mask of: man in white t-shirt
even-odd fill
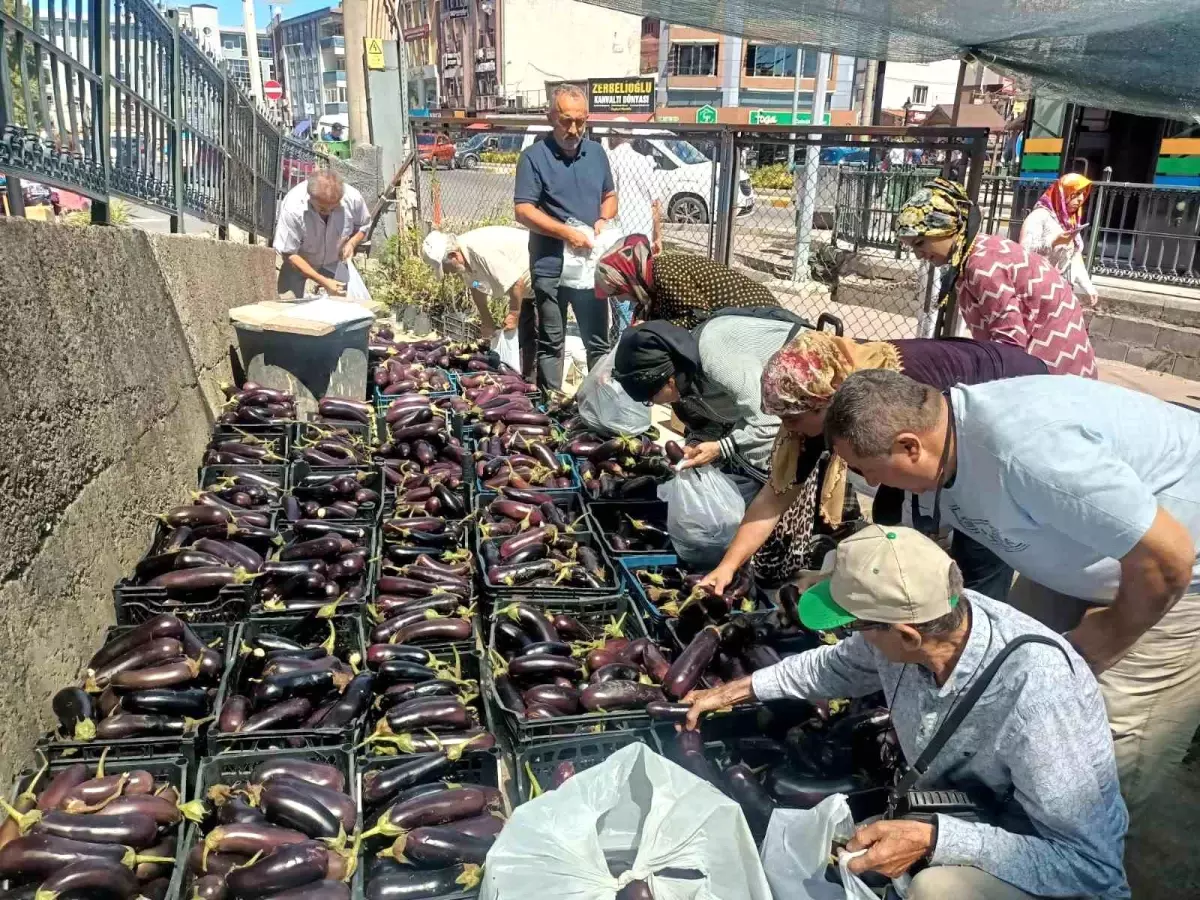
[[[1007,600],[1068,637],[1097,674],[1108,709],[1123,792],[1130,809],[1133,847],[1154,793],[1180,765],[1200,722],[1200,415],[1138,392],[1076,376],[1033,376],[949,390],[947,396],[895,372],[877,370],[853,374],[842,384],[827,411],[826,436],[836,452],[871,484],[885,484],[925,494],[935,519],[980,541],[1021,575]]]
[[[487,226],[456,235],[435,231],[426,236],[422,246],[422,255],[429,266],[440,276],[447,270],[463,276],[469,283],[472,296],[480,316],[481,336],[489,341],[497,330],[488,305],[489,299],[504,297],[508,299],[508,312],[502,326],[506,333],[519,328],[523,373],[532,378],[532,364],[536,343],[536,305],[523,302],[533,296],[529,273],[528,230],[510,226]]]
[[[621,235],[642,234],[651,242],[654,254],[661,252],[659,229],[657,223],[661,207],[661,195],[660,179],[652,157],[635,149],[636,135],[628,129],[615,128],[610,131],[608,139],[608,155],[614,182],[621,204],[614,225]],[[629,301],[615,302],[614,320],[620,332],[630,324],[633,306]]]

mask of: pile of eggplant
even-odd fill
[[[358,810],[340,767],[321,761],[283,755],[266,757],[244,780],[205,786],[203,801],[209,801],[195,844],[187,855],[186,896],[200,900],[252,900],[256,898],[296,900],[350,900],[349,882],[357,864],[354,838],[358,825]]]
[[[382,395],[387,396],[416,394],[447,393],[455,391],[453,384],[445,371],[418,361],[401,361],[401,353],[380,362],[373,371],[372,380]],[[431,351],[426,357],[438,351]]]
[[[51,900],[73,898],[103,898],[107,900],[132,900],[136,897],[163,900],[168,894],[184,817],[178,782],[132,766],[118,773],[106,774],[103,757],[98,764],[76,763],[49,773],[44,767],[6,810],[8,815],[0,827],[0,875],[6,883],[5,897]],[[147,764],[160,773],[170,767]]]
[[[675,442],[668,442],[665,449],[645,435],[638,437],[618,437],[606,439],[587,434],[569,439],[564,449],[579,460],[578,471],[585,491],[595,499],[640,500],[653,500],[657,498],[658,485],[674,477],[674,464],[683,458],[683,451]]]
[[[261,474],[255,466],[244,467],[223,465],[214,470],[209,470],[211,474],[207,484],[201,484],[201,491],[206,492],[234,507],[251,512],[265,513],[280,506],[284,490],[282,475]]]
[[[590,714],[644,709],[665,699],[659,685],[671,670],[671,664],[656,644],[647,637],[627,638],[624,633],[625,618],[589,625],[578,617],[519,602],[496,609],[493,619],[493,637],[489,652],[493,688],[498,705],[513,719],[512,729],[519,734],[527,723]]]
[[[327,617],[344,606],[358,606],[366,600],[369,585],[370,561],[374,533],[372,528],[326,519],[300,519],[281,535],[283,543],[276,554],[264,564],[258,585],[261,608],[268,612],[316,613],[319,617]]]
[[[666,529],[667,505],[658,501],[595,501],[588,506],[596,526],[604,536],[609,550],[618,553],[637,553],[672,554],[673,550],[669,534]]]
[[[687,640],[707,623],[723,623],[735,612],[752,612],[758,607],[750,592],[754,584],[752,568],[748,565],[742,567],[723,593],[719,594],[698,586],[705,576],[705,572],[689,572],[677,566],[651,566],[632,570],[642,591],[651,605],[668,618],[679,620],[677,629],[683,640]]]
[[[573,494],[553,496],[545,493],[505,487],[499,489],[499,495],[480,507],[478,517],[478,534],[485,539],[511,536],[546,524],[554,526],[565,534],[588,531],[588,526],[578,496]],[[481,501],[488,499],[482,496]]]
[[[58,721],[55,740],[104,742],[132,738],[181,738],[192,733],[210,718],[217,687],[226,662],[223,628],[206,643],[187,623],[172,615],[159,615],[140,625],[121,630],[88,660],[84,685],[63,688],[52,698],[52,708]]]
[[[386,434],[376,452],[376,458],[382,462],[388,487],[400,492],[410,488],[430,487],[442,482],[455,491],[462,485],[464,453],[461,441],[451,435],[442,413],[431,406],[427,398],[417,395],[394,401],[385,414]],[[421,499],[419,494],[413,500]]]
[[[221,387],[228,401],[218,419],[219,423],[250,425],[285,425],[296,419],[296,404],[294,395],[289,392],[267,388],[254,382],[246,382],[239,388],[224,383]]]
[[[413,644],[427,646],[473,641],[475,634],[475,609],[471,603],[472,585],[469,552],[463,551],[445,551],[435,556],[433,552],[420,552],[402,564],[385,563],[377,581],[375,598],[367,611],[372,626],[369,636],[369,643]]]
[[[452,759],[443,752],[419,756],[385,768],[371,768],[361,777],[361,796],[365,823],[374,825],[364,832],[365,900],[428,900],[471,891],[478,884],[486,854],[505,823],[502,794],[493,786],[465,782],[453,767]]]
[[[243,629],[239,657],[229,678],[228,691],[219,699],[215,732],[219,736],[322,730],[351,731],[371,705],[373,673],[357,669],[362,663],[357,620],[343,615],[329,619],[310,617],[298,620],[251,620]]]
[[[373,451],[369,438],[365,439],[361,434],[348,428],[314,423],[304,423],[299,428],[296,440],[291,447],[292,459],[306,461],[311,467],[354,467],[370,465]]]
[[[258,465],[287,462],[282,453],[285,440],[283,434],[256,434],[240,430],[233,434],[223,433],[215,434],[207,446],[202,461],[202,465]]]
[[[372,425],[375,414],[374,406],[367,401],[357,400],[346,398],[326,397],[319,400],[317,414],[317,422],[332,425],[344,423],[354,423],[358,425]]]
[[[593,590],[615,589],[616,579],[610,565],[596,545],[596,540],[590,531],[550,524],[534,526],[511,536],[482,540],[479,546],[485,568],[484,575],[485,585],[493,589],[578,588]]]
[[[212,492],[199,492],[194,505],[177,507],[159,517],[166,530],[159,538],[153,551],[137,564],[131,584],[165,590],[168,600],[187,602],[212,598],[222,588],[242,585],[254,580],[263,568],[264,556],[280,542],[279,535],[270,527],[271,517],[268,513],[253,511],[228,502]]]
[[[417,645],[398,643],[375,643],[367,648],[367,667],[375,676],[375,699],[372,705],[373,727],[363,743],[374,754],[387,755],[436,752],[457,760],[466,749],[481,750],[494,746],[494,738],[484,727],[480,701],[477,662],[473,654],[464,657],[455,650],[434,654]]]
[[[291,492],[283,498],[284,515],[289,521],[296,522],[302,519],[315,519],[348,521],[374,520],[381,507],[381,476],[374,467],[323,472],[306,472],[294,471]]]

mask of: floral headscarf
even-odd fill
[[[640,318],[645,318],[651,306],[651,295],[654,289],[653,268],[653,256],[649,240],[642,234],[630,234],[598,260],[595,277],[595,290],[598,298],[621,296],[633,297],[640,309]]]
[[[960,269],[978,226],[978,213],[962,185],[942,178],[934,178],[908,200],[897,215],[895,225],[897,237],[904,238],[956,236],[949,262],[956,271]]]
[[[774,416],[796,416],[819,409],[829,400],[845,378],[855,371],[878,368],[899,370],[901,362],[897,347],[887,342],[858,342],[823,331],[805,330],[771,357],[764,368],[761,382],[763,411]],[[770,483],[776,494],[786,493],[796,482],[797,470],[806,438],[781,427],[778,431],[772,457]],[[835,455],[830,461],[820,491],[820,510],[823,518],[833,527],[841,523],[846,481],[846,463]]]
[[[1072,213],[1068,203],[1077,196],[1082,195],[1084,204],[1092,189],[1092,181],[1085,176],[1077,173],[1070,173],[1059,178],[1043,193],[1037,202],[1036,207],[1045,208],[1053,214],[1064,231],[1069,232],[1078,228],[1084,207],[1082,203],[1076,212]],[[1083,250],[1083,237],[1077,231],[1073,238],[1077,250]]]

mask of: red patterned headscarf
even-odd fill
[[[1035,206],[1047,209],[1053,213],[1063,230],[1070,232],[1079,226],[1086,200],[1092,189],[1092,181],[1085,176],[1077,173],[1069,173],[1056,180],[1041,196]],[[1083,201],[1075,212],[1070,211],[1069,202],[1081,194]],[[1076,232],[1074,239],[1077,250],[1081,250],[1083,246],[1082,236]]]
[[[621,297],[632,297],[640,309],[639,318],[646,318],[651,307],[654,289],[653,274],[653,257],[649,240],[642,234],[632,234],[627,236],[608,253],[601,257],[597,265],[595,277],[595,290],[598,298]]]

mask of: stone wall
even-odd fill
[[[7,675],[0,690],[0,784],[27,760],[34,741],[52,722],[48,701],[55,690],[72,681],[115,617],[111,589],[145,551],[154,525],[152,514],[187,499],[218,402],[218,382],[229,377],[228,348],[232,340],[227,308],[269,297],[274,285],[274,254],[266,249],[184,237],[154,237],[129,229],[77,228],[0,218],[5,275],[0,290],[0,430],[9,442],[0,458],[0,504],[6,521],[0,546],[0,653]]]

